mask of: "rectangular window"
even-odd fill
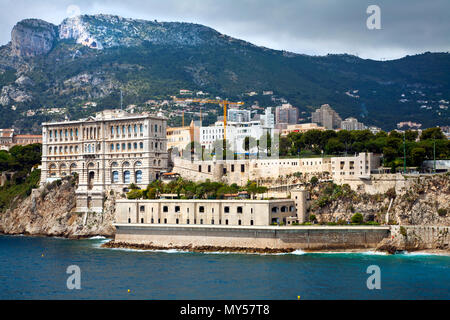
[[[243,207],[239,206],[237,208],[237,212],[238,214],[242,214],[243,212]]]
[[[243,164],[241,164],[241,172],[245,172],[245,165]]]
[[[230,211],[230,208],[227,206],[224,207],[224,212],[227,213],[231,212]]]

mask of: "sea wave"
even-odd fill
[[[102,236],[94,236],[87,239],[91,240],[104,239],[106,239],[106,237]]]

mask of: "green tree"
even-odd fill
[[[412,165],[419,167],[421,166],[426,157],[426,151],[425,149],[420,147],[416,147],[411,150],[411,157]]]
[[[430,128],[423,130],[421,135],[420,140],[426,140],[437,139],[435,140],[445,139],[445,136],[442,131],[439,127],[434,127],[436,128]]]

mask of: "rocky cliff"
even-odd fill
[[[41,188],[34,190],[30,196],[21,202],[17,203],[5,212],[0,214],[0,232],[7,234],[21,234],[34,235],[57,236],[72,238],[88,237],[100,235],[103,236],[112,236],[115,230],[112,224],[114,219],[114,198],[107,198],[104,213],[78,213],[74,211],[76,205],[75,198],[75,184],[73,180],[65,179],[62,181],[53,183]]]
[[[361,213],[366,221],[373,221],[381,223],[389,222],[390,224],[409,225],[450,226],[450,174],[414,178],[406,189],[396,192],[393,188],[386,192],[372,195],[351,190],[348,185],[338,186],[328,183],[323,183],[310,188],[311,200],[310,213],[315,215],[318,221],[325,223],[343,221],[350,221],[352,216],[357,212]]]
[[[45,21],[37,19],[27,19],[21,21],[15,25],[11,33],[11,46],[12,54],[21,57],[33,57],[39,55],[48,53],[53,47],[57,38],[57,27],[54,25]]]

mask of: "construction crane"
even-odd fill
[[[180,102],[186,102],[206,104],[206,103],[223,105],[224,119],[223,123],[224,131],[224,140],[226,140],[227,115],[227,106],[230,105],[237,105],[239,106],[244,105],[244,102],[231,102],[227,100],[206,99],[202,99],[182,98],[177,98],[173,101]]]

